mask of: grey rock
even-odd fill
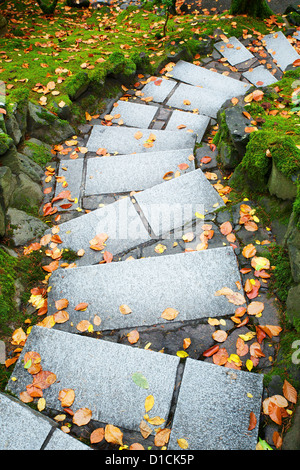
[[[49,144],[59,143],[74,135],[75,131],[67,121],[63,121],[59,119],[53,114],[46,110],[40,106],[29,102],[28,107],[28,130],[31,136]]]
[[[8,208],[7,215],[10,221],[10,227],[13,233],[12,235],[12,239],[15,245],[19,246],[23,245],[32,240],[43,235],[48,226],[39,219],[29,215],[22,211],[15,208]]]
[[[85,193],[85,196],[114,193],[118,193],[143,190],[163,182],[163,178],[166,173],[178,171],[178,165],[182,163],[189,165],[187,170],[183,170],[179,173],[184,173],[195,169],[194,162],[189,160],[188,157],[193,154],[193,148],[168,151],[130,154],[88,159],[87,163]]]
[[[270,73],[268,69],[267,69],[262,65],[259,66],[254,68],[253,69],[253,70],[242,73],[244,77],[257,87],[266,86],[270,85],[277,82],[277,80],[274,76],[274,75]]]
[[[60,224],[60,228],[59,235],[62,241],[60,248],[66,249],[71,249],[77,252],[80,248],[85,250],[84,255],[76,260],[77,266],[97,263],[102,260],[104,251],[108,251],[114,255],[120,254],[150,240],[150,236],[144,226],[133,205],[128,197],[126,197],[106,206],[85,214],[79,217]],[[90,248],[90,242],[97,234],[106,233],[109,237],[102,251],[97,251]]]
[[[57,182],[56,185],[54,197],[57,197],[60,193],[66,189],[71,192],[70,199],[63,198],[52,204],[57,207],[59,211],[70,210],[75,211],[80,205],[80,199],[82,188],[83,171],[83,167],[84,163],[83,158],[79,158],[74,160],[61,160],[59,166],[58,176],[64,176],[64,182]],[[61,206],[65,204],[71,204],[73,205],[69,208],[65,209]],[[67,182],[68,186],[66,187],[62,185]]]
[[[197,134],[197,139],[195,140],[199,143],[202,139],[204,134],[205,133],[210,121],[209,117],[193,113],[176,110],[172,112],[171,117],[167,123],[166,130],[178,130],[182,133],[190,132],[191,130]],[[178,129],[178,126],[182,126],[183,124],[185,127],[181,129]]]
[[[188,358],[186,362],[173,422],[168,449],[173,450],[180,450],[177,440],[184,437],[188,443],[188,450],[254,450],[257,443],[258,430],[263,386],[263,375],[236,370],[227,369],[218,365],[210,364]],[[248,431],[250,411],[254,413],[257,419],[257,425],[252,431]],[[247,393],[251,393],[252,398],[247,397]]]
[[[225,94],[227,98],[230,98],[245,94],[251,86],[240,81],[206,69],[184,61],[179,61],[172,70],[169,75],[176,79],[195,86],[200,86],[207,90],[213,90],[221,95]],[[188,94],[185,99],[189,99]]]
[[[26,174],[20,173],[18,176],[17,186],[12,195],[11,206],[21,209],[27,206],[32,207],[38,207],[41,203],[43,199],[43,193],[40,185],[27,176]]]
[[[170,150],[174,150],[180,148],[193,148],[195,143],[196,138],[196,134],[188,134],[182,135],[175,131],[155,130],[139,128],[130,128],[114,127],[114,126],[103,128],[103,126],[94,126],[87,144],[88,151],[95,152],[100,148],[105,148],[109,154],[124,154]],[[145,147],[144,144],[149,138],[151,134],[155,135],[156,139],[153,143],[153,147]],[[137,139],[133,136],[139,131],[142,133],[141,139]]]
[[[223,200],[208,181],[201,169],[199,169],[155,186],[135,195],[135,199],[156,236],[159,237],[168,233],[174,229],[179,229],[192,220],[196,218],[196,212],[204,215],[215,211],[217,207],[225,206]]]
[[[6,360],[6,349],[5,342],[1,340],[0,341],[0,364],[4,365]]]
[[[112,116],[119,115],[121,116],[111,121],[116,125],[121,119],[125,126],[134,127],[144,128],[148,128],[153,120],[158,108],[157,106],[152,106],[144,104],[135,103],[134,101],[130,102],[120,101],[115,102],[118,106],[113,107],[110,113]]]
[[[278,31],[265,36],[262,40],[262,43],[266,48],[276,62],[279,67],[285,72],[286,68],[296,60],[300,58],[300,55],[296,51],[282,32],[283,31]]]
[[[143,98],[152,97],[154,102],[156,102],[161,103],[165,101],[168,96],[174,88],[176,84],[177,83],[173,80],[163,79],[158,79],[162,81],[160,82],[156,82],[160,84],[155,86],[155,82],[151,81],[144,86],[141,91],[142,91],[143,95],[142,96]]]
[[[44,172],[40,166],[35,162],[25,155],[21,154],[23,153],[18,153],[18,156],[20,167],[21,172],[26,174],[32,180],[37,183],[40,183],[44,175]]]
[[[214,47],[223,55],[232,66],[253,58],[253,54],[235,37],[230,37],[227,42],[222,41],[215,43]],[[228,47],[228,45],[232,45],[234,47]]]
[[[177,321],[195,320],[203,318],[224,316],[224,310],[229,316],[234,313],[236,306],[230,304],[224,296],[215,296],[215,292],[225,286],[237,291],[235,282],[241,280],[235,256],[231,247],[223,247],[209,250],[181,253],[165,256],[144,258],[123,262],[119,262],[55,271],[51,277],[51,290],[48,297],[48,315],[55,312],[55,301],[63,297],[69,300],[68,312],[70,316],[70,321],[55,327],[77,334],[76,326],[80,320],[87,319],[92,323],[95,315],[99,315],[102,320],[100,326],[94,325],[94,330],[107,330],[140,326],[147,326],[170,322],[161,317],[162,312],[167,308],[172,307],[179,311]],[[125,315],[121,314],[119,308],[123,303],[131,307],[132,313]],[[75,311],[74,306],[83,301],[89,304],[86,311]],[[148,289],[141,289],[141,280]]]
[[[268,188],[271,195],[274,195],[279,198],[284,200],[288,199],[289,200],[294,200],[297,194],[297,185],[292,180],[281,173],[277,168],[273,160],[272,162],[272,169],[270,177],[268,183]]]
[[[75,392],[74,410],[83,407],[92,410],[92,419],[133,430],[139,430],[140,423],[145,413],[144,403],[150,392],[155,398],[155,404],[149,416],[159,416],[167,421],[171,403],[179,358],[155,352],[114,343],[107,341],[75,335],[52,329],[34,326],[26,342],[23,352],[33,350],[41,354],[44,370],[51,370],[57,377],[57,381],[44,391],[44,395],[48,407],[55,410],[62,409],[57,394],[64,388],[72,388]],[[19,379],[14,382],[10,380],[6,389],[17,395],[30,382],[30,378],[22,363],[24,355],[22,352],[13,373]],[[135,383],[132,376],[137,373],[142,374],[148,382],[148,388],[142,388]],[[88,360],[89,367],[85,368]]]
[[[300,450],[300,409],[299,405],[298,405],[295,411],[292,425],[286,434],[285,434],[283,439],[282,450]]]
[[[222,92],[193,86],[182,82],[176,89],[172,95],[168,100],[166,104],[171,107],[180,109],[184,111],[192,111],[196,109],[200,114],[215,118],[218,111],[226,100],[227,97],[224,91]]]
[[[0,197],[3,201],[5,209],[9,206],[11,199],[11,197],[16,186],[16,179],[14,175],[12,173],[10,168],[5,166],[1,166],[3,167],[0,167]]]

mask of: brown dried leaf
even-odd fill
[[[92,411],[90,409],[86,408],[79,408],[74,414],[72,421],[75,424],[79,426],[82,426],[88,424],[91,419],[92,415]]]
[[[105,426],[105,440],[110,443],[114,444],[123,445],[123,434],[119,428],[109,424]]]

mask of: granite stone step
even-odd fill
[[[282,32],[278,30],[278,32],[267,35],[262,38],[262,43],[270,54],[271,54],[274,60],[276,60],[277,64],[284,72],[288,66],[292,64],[295,60],[300,59],[300,56]]]
[[[76,266],[92,264],[102,261],[104,250],[114,255],[125,252],[143,243],[148,242],[151,238],[142,221],[135,209],[129,197],[125,197],[117,201],[73,219],[60,224],[58,234],[62,242],[58,246],[59,249],[76,251],[84,250],[84,254],[76,259]],[[102,249],[96,248],[99,244],[95,242],[90,243],[98,234],[107,234],[109,238],[105,241]]]
[[[148,82],[141,90],[142,93],[141,98],[143,99],[148,98],[152,98],[152,101],[159,103],[163,103],[172,91],[176,85],[176,81],[163,78],[157,78],[157,80]]]
[[[226,58],[229,63],[233,66],[250,59],[254,57],[252,53],[235,37],[231,37],[226,41],[222,41],[215,43],[214,47],[222,56]]]
[[[211,119],[207,116],[196,114],[197,113],[186,112],[178,110],[174,110],[166,126],[166,130],[179,130],[183,133],[194,131],[197,136],[196,142],[200,143],[205,133]]]
[[[86,146],[90,152],[95,152],[100,148],[105,148],[109,154],[125,154],[169,150],[193,148],[196,140],[196,133],[187,133],[183,135],[175,131],[155,130],[140,128],[94,126]]]
[[[169,75],[176,79],[188,84],[204,88],[207,90],[212,90],[222,95],[226,95],[226,99],[245,94],[250,87],[250,85],[235,79],[193,64],[183,61],[179,61],[168,75]],[[185,95],[185,99],[189,99],[189,97]]]
[[[225,205],[222,198],[207,179],[201,168],[193,171],[145,190],[134,195],[134,198],[150,226],[154,234],[157,238],[163,236],[169,237],[169,232],[176,229],[180,230],[185,224],[195,219],[202,219],[206,215]]]
[[[158,110],[158,106],[142,104],[138,103],[130,102],[119,100],[114,105],[112,109],[109,114],[117,117],[112,120],[112,124],[117,124],[121,121],[123,126],[148,128],[153,120],[155,115]]]
[[[195,169],[193,158],[193,148],[184,149],[156,152],[112,156],[99,158],[99,157],[87,159],[86,181],[85,188],[85,196],[114,193],[120,193],[134,191],[140,191],[151,187],[164,181],[163,177],[169,172],[173,172],[173,178],[177,170],[180,175]],[[181,164],[188,165],[188,168],[180,171],[177,166]]]
[[[58,380],[42,392],[48,408],[64,412],[58,397],[60,391],[67,388],[75,391],[75,399],[71,408],[74,412],[81,408],[88,408],[92,413],[92,420],[98,421],[131,430],[139,431],[139,426],[145,414],[145,400],[148,395],[153,395],[155,402],[153,408],[149,413],[149,417],[159,416],[164,422],[160,427],[165,427],[169,414],[179,360],[177,357],[102,340],[68,333],[34,325],[28,337],[24,348],[14,368],[13,375],[17,380],[8,382],[7,390],[16,395],[25,390],[27,385],[32,383],[32,377],[24,367],[23,359],[26,352],[34,351],[40,354],[43,370],[53,372]],[[134,381],[142,375],[146,379],[145,388],[140,386]],[[148,424],[153,429],[154,425]]]
[[[34,410],[27,405],[12,396],[0,393],[0,450],[24,450],[28,451],[33,450],[91,450],[88,446],[57,428],[58,424],[45,416],[41,413]]]
[[[58,208],[59,211],[72,210],[76,210],[80,205],[80,198],[82,187],[82,177],[84,162],[84,158],[79,158],[72,160],[60,160],[59,167],[58,176],[60,180],[56,182],[56,185],[54,197],[57,197],[61,192],[66,190],[70,191],[70,198],[68,199],[65,198],[53,203],[53,206]]]
[[[168,449],[179,451],[178,439],[184,438],[188,444],[188,450],[254,450],[256,449],[263,388],[263,375],[232,369],[187,358],[176,407]],[[254,429],[249,431],[249,420],[251,411],[256,416],[257,423]]]
[[[258,87],[271,85],[272,84],[277,82],[278,80],[262,65],[259,66],[254,68],[253,69],[243,73],[243,76],[248,80],[254,85]]]
[[[238,293],[236,282],[241,282],[235,254],[231,246],[227,246],[208,250],[196,251],[110,263],[55,271],[51,276],[49,284],[51,288],[48,294],[48,316],[56,313],[55,301],[65,297],[70,303],[66,309],[69,315],[69,320],[64,323],[56,324],[55,328],[74,333],[80,333],[76,326],[83,320],[88,320],[93,327],[94,331],[100,331],[142,326],[147,326],[170,322],[161,316],[165,309],[172,308],[179,312],[175,321],[181,321],[228,315],[233,315],[237,305],[230,303],[224,295],[216,296],[215,292],[223,287],[227,287]],[[131,309],[131,313],[122,314],[119,307],[125,304]],[[88,304],[86,310],[75,310],[76,305],[83,302]],[[98,316],[101,320],[100,325]]]

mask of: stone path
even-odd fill
[[[200,66],[181,61],[158,77],[145,78],[137,89],[130,91],[90,125],[72,146],[79,147],[78,158],[62,156],[57,169],[58,181],[53,198],[60,220],[49,244],[52,250],[72,250],[78,254],[75,264],[57,261],[58,267],[49,278],[47,319],[52,327],[33,326],[7,386],[7,391],[18,397],[31,383],[32,377],[24,367],[24,353],[34,351],[40,354],[44,370],[55,373],[57,380],[44,391],[47,415],[64,412],[57,397],[62,388],[75,390],[74,411],[83,408],[91,410],[94,428],[111,424],[121,428],[128,442],[142,442],[153,447],[155,432],[166,427],[171,430],[168,450],[180,450],[184,439],[189,450],[220,449],[256,449],[263,388],[263,374],[216,365],[206,350],[219,342],[211,340],[214,332],[232,333],[223,345],[234,354],[237,335],[251,331],[245,326],[238,330],[230,318],[238,306],[246,307],[249,302],[243,295],[243,283],[237,258],[240,251],[239,242],[224,236],[223,224],[229,221],[227,212],[215,212],[226,204],[225,182],[217,167],[216,152],[205,143],[206,130],[215,123],[216,114],[227,99],[245,95],[253,83],[258,87],[275,82],[299,55],[284,36],[279,33],[263,38],[264,52],[250,50],[250,41],[233,38],[217,43],[213,55]],[[14,398],[0,394],[1,448],[74,449],[88,447],[57,429],[57,424]],[[181,359],[182,340],[189,337],[192,341],[187,360]],[[134,327],[140,334],[140,340],[128,343],[128,334]],[[58,299],[65,299],[63,321],[58,314]],[[250,413],[254,413],[257,423],[253,430],[248,430]],[[150,394],[154,400],[153,408],[147,412],[145,401]],[[219,291],[224,287],[234,296],[234,303]],[[226,68],[216,59],[226,57],[233,68]],[[240,210],[237,206],[231,224],[238,224]],[[150,432],[142,439],[140,431],[146,427]],[[262,323],[275,320],[271,312]],[[203,145],[194,151],[196,142]],[[216,323],[206,323],[209,317]]]

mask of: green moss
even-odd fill
[[[246,14],[255,17],[263,18],[267,18],[274,14],[273,12],[266,2],[261,0],[253,0],[250,2],[247,0],[232,0],[231,4],[230,13],[234,15],[237,14]]]
[[[297,217],[297,221],[296,225],[299,230],[300,230],[300,184],[298,181],[297,188],[297,195],[293,204],[293,210],[295,213]]]
[[[2,155],[10,148],[13,143],[13,141],[6,133],[2,132],[0,132],[0,155]]]
[[[82,71],[79,72],[69,77],[64,83],[64,88],[70,99],[73,100],[76,96],[79,90],[89,84],[90,80],[87,73]]]
[[[30,157],[33,161],[40,165],[42,168],[45,167],[48,162],[52,160],[52,156],[48,149],[45,147],[32,142],[26,142],[26,146],[31,150]]]

